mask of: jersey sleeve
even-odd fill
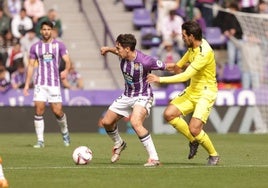
[[[36,45],[32,45],[29,52],[29,59],[32,59],[37,60],[38,58],[35,51]]]
[[[148,60],[146,64],[148,70],[164,70],[166,66],[165,63],[158,59],[152,57],[148,57]]]
[[[160,83],[173,83],[184,82],[188,80],[197,73],[197,70],[195,69],[190,65],[191,66],[188,66],[186,70],[183,72],[182,73],[171,76],[164,77],[160,77]]]
[[[63,56],[69,53],[68,52],[68,51],[65,45],[61,42],[58,44],[60,45],[59,50],[61,56]]]

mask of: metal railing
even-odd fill
[[[92,33],[96,43],[99,48],[102,46],[113,45],[115,44],[115,39],[109,27],[105,18],[104,17],[103,13],[100,8],[98,3],[97,0],[87,1],[86,3],[95,7],[87,7],[91,9],[90,13],[94,15],[94,19],[98,19],[99,21],[92,23],[92,18],[91,20],[87,10],[84,9],[85,5],[83,1],[84,0],[78,0],[79,8],[80,12],[84,15],[86,21]],[[107,56],[103,56],[104,66],[104,68],[108,70],[114,83],[116,87],[116,89],[120,89],[120,85],[117,80],[109,65]],[[103,30],[103,34],[100,38],[99,35],[100,30],[96,30],[96,28]]]

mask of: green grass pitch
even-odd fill
[[[200,146],[197,155],[193,160],[187,160],[188,150],[188,143],[184,137],[180,134],[170,135],[152,135],[156,147],[162,164],[161,166],[154,168],[146,168],[142,166],[147,161],[147,153],[138,139],[136,135],[122,134],[122,136],[128,144],[127,148],[121,155],[121,159],[115,164],[110,163],[112,143],[107,135],[88,133],[71,133],[71,137],[72,143],[70,147],[64,147],[60,133],[45,133],[46,147],[41,149],[35,149],[31,146],[37,141],[34,133],[25,134],[21,133],[15,134],[0,134],[0,154],[3,160],[4,173],[9,182],[11,188],[105,188],[109,187],[122,188],[188,188],[207,188],[211,187],[216,188],[268,188],[268,135],[244,134],[216,134],[209,133],[210,137],[221,156],[220,165],[213,167],[206,166],[207,152]],[[75,165],[72,160],[72,153],[75,147],[85,145],[91,148],[93,152],[93,159],[91,163],[87,165]]]

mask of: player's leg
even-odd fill
[[[35,101],[35,111],[34,122],[35,130],[37,137],[37,144],[33,146],[35,147],[33,148],[43,148],[44,146],[44,120],[43,115],[45,111],[45,102],[41,101]]]
[[[114,144],[112,151],[112,153],[111,162],[113,163],[119,160],[120,155],[122,151],[126,148],[126,143],[121,137],[119,133],[118,127],[116,123],[124,116],[118,114],[115,112],[109,109],[108,109],[103,118],[101,121],[101,123],[105,129],[107,133],[108,136],[110,137]],[[116,108],[112,105],[111,104],[112,109],[114,109]]]
[[[0,188],[7,188],[8,186],[8,182],[4,175],[2,164],[2,159],[0,156]]]
[[[189,127],[185,120],[181,117],[182,115],[182,114],[178,108],[178,107],[172,104],[171,104],[165,109],[164,113],[164,117],[175,129],[186,137],[189,141],[189,145],[190,149],[188,157],[188,159],[192,159],[196,154],[198,149],[199,144],[191,133],[189,129]],[[191,106],[189,102],[189,105],[185,105],[187,106]],[[178,104],[180,104],[179,102]]]
[[[133,111],[131,115],[130,121],[132,126],[146,150],[149,156],[147,163],[144,164],[145,167],[157,166],[160,164],[158,155],[152,138],[150,133],[149,132],[143,125],[145,118],[150,114],[150,110],[152,105],[152,98],[145,98],[140,100],[138,99],[133,108]]]
[[[67,117],[65,113],[63,111],[62,107],[62,103],[60,102],[56,102],[54,103],[50,103],[51,108],[56,118],[58,124],[60,128],[61,133],[63,138],[63,142],[65,146],[69,146],[70,144],[70,137],[68,129]]]
[[[191,133],[189,129],[189,125],[186,122],[182,117],[182,115],[186,115],[192,112],[194,108],[194,104],[193,103],[188,96],[187,92],[183,92],[182,94],[173,99],[165,110],[164,113],[164,117],[166,120],[168,122],[179,132],[183,134],[189,141],[189,145],[190,149],[188,157],[188,159],[192,159],[196,154],[198,149],[199,144]]]
[[[185,120],[181,117],[182,114],[179,109],[175,105],[171,104],[169,104],[165,110],[164,113],[164,117],[166,121],[174,127],[177,131],[181,133],[191,142],[193,142],[195,140],[191,133],[190,132],[188,125]]]
[[[207,134],[203,129],[203,126],[206,122],[210,113],[212,107],[214,103],[214,99],[215,97],[208,95],[204,96],[206,97],[201,97],[196,105],[196,108],[189,124],[189,128],[192,135],[194,135],[195,139],[204,147],[209,154],[209,159],[208,164],[211,165],[216,165],[219,161],[219,156],[212,142]]]
[[[68,128],[67,117],[65,113],[63,112],[62,103],[61,91],[60,87],[48,87],[48,101],[53,112],[56,118],[58,125],[59,125],[63,140],[63,142],[65,146],[69,146],[70,144],[70,137]]]

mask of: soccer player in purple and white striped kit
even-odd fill
[[[166,68],[164,63],[161,61],[145,54],[135,49],[136,43],[136,39],[134,35],[130,34],[120,34],[117,38],[115,47],[109,47],[107,46],[101,47],[101,54],[105,55],[108,51],[118,56],[120,60],[120,66],[125,82],[125,89],[122,95],[119,97],[112,103],[102,119],[102,123],[107,133],[114,143],[113,151],[111,161],[113,163],[119,160],[120,154],[126,147],[126,142],[121,138],[116,122],[125,117],[130,117],[130,122],[138,137],[148,153],[149,157],[148,161],[143,165],[146,167],[158,166],[160,163],[157,152],[150,134],[146,128],[142,125],[147,115],[149,115],[153,100],[153,94],[151,85],[145,81],[147,76],[152,70],[163,70]]]
[[[40,32],[42,36],[42,40],[32,45],[30,49],[29,59],[29,63],[27,69],[27,75],[24,90],[24,95],[27,96],[29,95],[29,88],[36,64],[37,62],[37,68],[34,83],[34,95],[33,99],[35,107],[35,112],[34,121],[35,129],[37,136],[37,143],[33,148],[40,148],[44,147],[44,122],[43,115],[45,111],[46,103],[47,101],[49,103],[53,113],[55,115],[62,134],[63,140],[65,146],[70,146],[70,138],[67,124],[67,120],[66,115],[63,111],[62,106],[62,99],[61,92],[60,79],[66,79],[70,66],[70,58],[67,49],[63,43],[53,38],[52,34],[53,30],[53,23],[49,21],[45,21],[41,23],[41,27]],[[64,70],[59,73],[59,67],[61,58],[64,60],[66,65]]]

